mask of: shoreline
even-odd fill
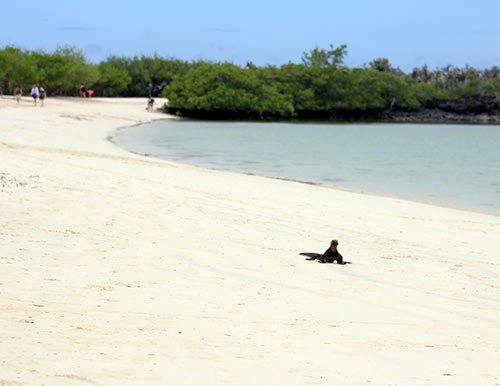
[[[438,109],[425,109],[415,112],[404,112],[400,111],[391,113],[388,113],[388,120],[393,122],[404,123],[422,123],[451,124],[458,123],[462,124],[485,125],[496,125],[500,124],[500,113],[490,114],[485,113],[479,114],[461,114],[449,112]]]
[[[149,153],[140,151],[136,151],[131,148],[127,147],[125,143],[121,143],[115,135],[122,130],[131,130],[144,124],[142,123],[127,127],[119,128],[109,135],[106,139],[119,148],[133,154],[149,158],[205,169],[216,171],[230,172],[244,175],[257,176],[274,180],[279,180],[292,182],[302,184],[323,187],[329,189],[337,190],[349,193],[360,194],[364,194],[376,197],[380,197],[403,200],[416,203],[469,212],[477,213],[496,217],[500,217],[500,214],[492,213],[486,208],[484,209],[480,206],[449,202],[442,200],[435,200],[395,194],[390,192],[381,193],[369,191],[368,189],[352,187],[352,188],[342,186],[332,183],[317,181],[296,179],[291,177],[269,175],[255,171],[244,171],[228,167],[204,165],[195,162],[191,163],[159,156]],[[398,122],[390,121],[387,123],[400,123],[404,124],[408,122]],[[163,119],[159,119],[155,121],[160,121]],[[188,120],[190,118],[183,118]]]
[[[187,119],[197,121],[223,121],[246,122],[275,122],[306,123],[310,122],[339,124],[356,123],[402,123],[417,124],[421,123],[436,124],[460,124],[483,125],[500,125],[500,111],[496,111],[492,114],[486,113],[480,113],[476,114],[468,113],[457,113],[443,110],[436,108],[425,108],[418,111],[382,111],[374,113],[372,112],[356,112],[339,116],[331,117],[327,114],[313,115],[306,115],[299,118],[286,118],[266,117],[258,118],[250,116],[240,115],[233,115],[228,118],[222,113],[210,115],[203,115],[203,113],[177,116],[170,113],[170,115],[183,119]]]
[[[498,383],[497,371],[500,348],[499,315],[500,290],[498,286],[500,219],[494,216],[433,206],[399,199],[344,192],[330,188],[204,168],[135,155],[105,140],[115,129],[161,116],[144,112],[145,101],[96,100],[92,103],[48,98],[45,109],[24,106],[17,108],[0,98],[0,293],[0,330],[2,334],[0,382],[9,385],[39,384],[160,385],[243,385],[280,384],[405,385],[440,384],[451,379],[455,385]],[[333,237],[339,240],[339,250],[351,265],[319,264],[305,261],[299,252],[322,252]]]
[[[205,121],[212,121],[216,120],[242,122],[240,121],[259,122],[267,121],[276,122],[290,122],[305,123],[309,122],[342,123],[357,123],[361,122],[372,123],[402,123],[417,124],[421,123],[436,124],[460,124],[483,125],[500,125],[500,110],[493,113],[480,113],[476,114],[468,113],[458,113],[444,110],[437,108],[423,108],[418,111],[390,111],[377,113],[370,118],[370,114],[366,112],[361,112],[353,114],[351,118],[335,119],[320,117],[293,119],[275,119],[271,118],[251,119],[244,117],[240,119],[234,117],[227,119],[218,116],[214,118],[205,118],[185,116],[178,116],[164,112],[164,107],[158,107],[156,110],[169,118],[158,118],[154,120],[173,119],[183,119]],[[134,104],[136,100],[145,100],[148,98],[136,97],[125,98],[117,97],[106,98],[102,97],[94,97],[81,100],[84,103],[112,103],[113,100],[119,100],[123,103],[129,103]],[[51,100],[72,101],[83,99],[77,97],[56,97]],[[167,99],[158,97],[158,106],[164,106]],[[0,95],[0,99],[7,100],[13,100],[12,95]],[[21,100],[26,103],[32,103],[32,99],[25,95]]]
[[[272,180],[283,181],[325,188],[348,193],[358,194],[384,198],[401,200],[419,204],[427,205],[436,207],[480,214],[496,217],[500,217],[500,215],[490,213],[483,211],[476,207],[462,206],[455,204],[442,201],[435,201],[395,195],[390,193],[385,194],[372,192],[362,189],[356,190],[332,184],[290,178],[284,177],[267,175],[256,172],[246,172],[228,168],[218,167],[213,167],[199,164],[184,162],[156,156],[149,153],[136,152],[125,148],[116,143],[110,135],[107,139],[119,148],[124,149],[128,152],[139,156],[188,166],[198,168],[215,171],[234,173],[250,176],[256,176]]]

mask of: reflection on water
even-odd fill
[[[158,121],[147,125],[121,130],[116,133],[117,143],[129,150],[180,162],[323,184],[353,191],[364,191],[471,209],[500,216],[500,126],[407,124],[351,124],[220,122],[180,121]]]

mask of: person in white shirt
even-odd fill
[[[35,107],[37,104],[37,100],[38,98],[40,93],[38,88],[36,84],[33,84],[32,88],[30,90],[30,94],[33,98]]]

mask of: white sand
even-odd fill
[[[32,107],[27,98],[17,107],[12,99],[0,99],[0,385],[405,385],[500,385],[500,217],[436,207],[402,200],[350,193],[314,186],[176,164],[130,154],[104,139],[113,129],[167,116],[145,112],[145,100],[47,100],[45,109]],[[340,241],[339,250],[352,265],[320,264],[304,261],[299,251],[324,251],[333,237]]]

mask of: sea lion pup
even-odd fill
[[[338,241],[336,240],[332,240],[330,246],[322,255],[318,254],[311,254],[309,253],[304,255],[310,256],[305,260],[315,260],[317,259],[319,263],[332,263],[336,261],[338,265],[339,264],[347,264],[343,260],[342,255],[337,251]]]

